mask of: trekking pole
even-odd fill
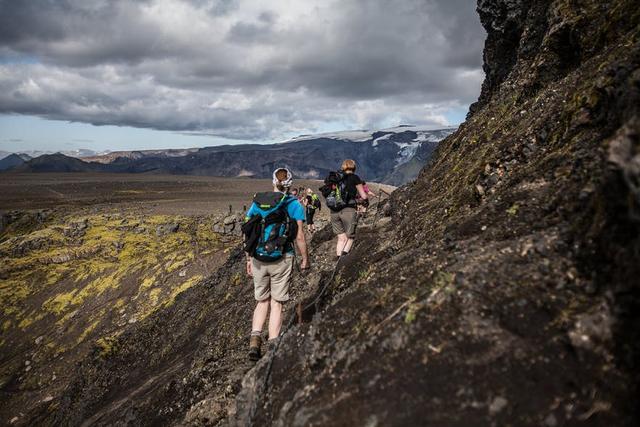
[[[376,224],[379,216],[381,199],[381,192],[382,194],[381,190],[378,194],[378,202],[376,206],[376,213],[374,217],[374,221],[372,227],[375,227]]]

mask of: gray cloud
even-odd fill
[[[464,108],[477,97],[482,78],[481,53],[484,36],[472,0],[393,0],[372,2],[368,0],[284,2],[147,0],[142,2],[90,0],[33,1],[21,2],[0,0],[0,113],[16,113],[102,125],[111,124],[187,132],[198,132],[239,139],[276,139],[295,132],[306,133],[333,123],[362,127],[384,126],[394,120],[416,123],[444,124],[447,109]],[[36,58],[31,61],[15,61],[19,57]]]

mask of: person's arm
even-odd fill
[[[303,220],[297,220],[298,229],[296,239],[296,245],[301,255],[302,261],[300,267],[301,269],[305,269],[309,268],[309,262],[306,242],[304,233]]]
[[[357,183],[356,188],[361,199],[366,200],[368,199],[367,193],[365,191],[362,184],[358,184]]]
[[[246,255],[246,271],[249,276],[252,277],[252,265],[251,258],[249,254],[250,253],[245,253]]]

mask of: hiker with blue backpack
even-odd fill
[[[289,289],[292,277],[295,256],[294,241],[301,256],[300,270],[309,269],[309,261],[303,226],[305,215],[304,209],[296,197],[292,196],[288,191],[293,182],[291,172],[285,168],[279,168],[273,172],[273,192],[257,193],[247,214],[242,229],[244,236],[244,247],[247,257],[246,272],[253,277],[255,298],[257,302],[253,315],[249,355],[249,360],[256,361],[261,357],[262,329],[269,313],[268,336],[271,345],[279,335],[282,324],[282,304],[289,300]]]
[[[325,199],[326,206],[331,210],[331,223],[333,231],[337,236],[338,240],[336,244],[336,259],[338,260],[349,253],[353,244],[358,220],[356,207],[359,203],[366,207],[369,204],[368,197],[363,187],[364,182],[359,176],[355,174],[356,168],[356,164],[354,160],[348,159],[343,161],[341,170],[336,172],[330,172],[324,182],[326,184],[320,189]]]

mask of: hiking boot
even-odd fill
[[[259,360],[261,357],[261,345],[262,341],[261,336],[257,335],[252,335],[250,338],[250,342],[249,359],[254,362]]]

